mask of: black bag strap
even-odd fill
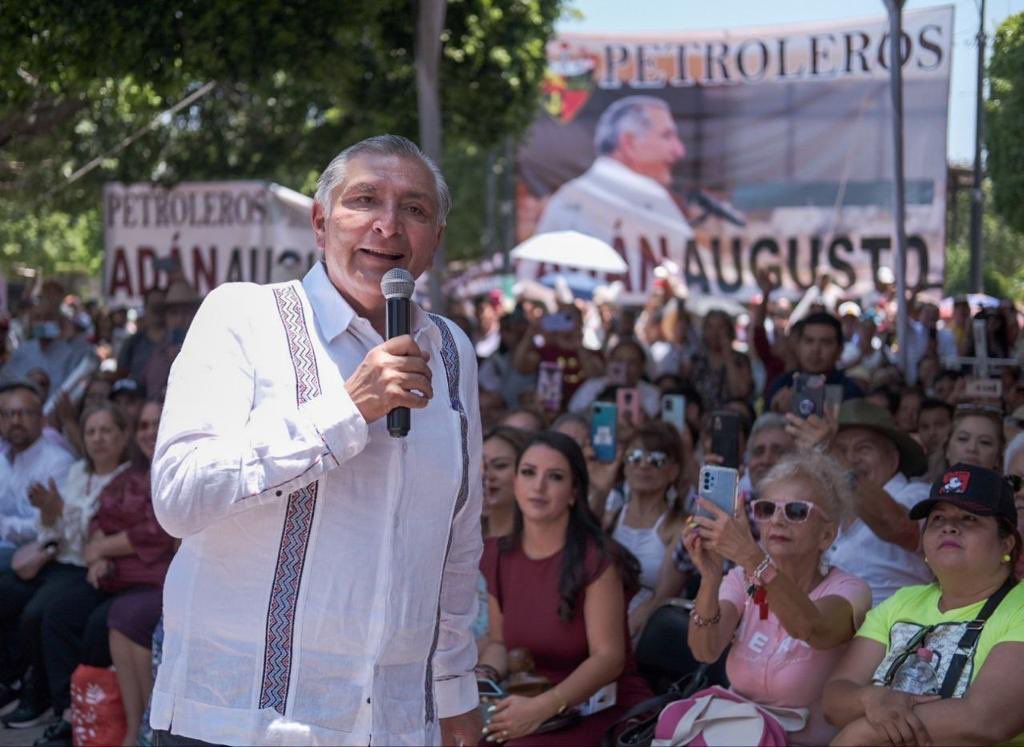
[[[974,650],[985,624],[1005,597],[1016,586],[1017,582],[1012,573],[993,595],[988,598],[978,615],[974,620],[967,623],[966,629],[958,644],[956,653],[952,657],[941,687],[939,693],[942,698],[950,698],[958,685],[960,678],[969,658],[973,656]]]

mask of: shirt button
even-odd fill
[[[371,698],[368,697],[366,700],[367,705],[368,704],[371,704]]]
[[[281,490],[277,490],[276,492],[276,496],[278,497],[282,496],[282,492]]]

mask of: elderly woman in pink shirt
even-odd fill
[[[787,455],[762,480],[760,498],[752,503],[752,516],[760,525],[760,544],[753,539],[745,512],[730,516],[702,498],[699,502],[714,518],[695,516],[684,531],[684,542],[702,578],[688,632],[688,643],[696,659],[713,663],[732,642],[727,659],[727,672],[733,692],[757,705],[798,710],[797,724],[806,716],[805,726],[788,734],[790,744],[826,744],[836,732],[824,719],[821,702],[823,687],[871,605],[870,589],[861,579],[829,564],[825,557],[844,519],[852,513],[852,495],[841,470],[831,458],[816,452]],[[723,558],[732,561],[737,567],[723,574]]]

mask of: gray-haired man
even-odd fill
[[[202,304],[172,370],[153,468],[153,499],[157,516],[168,532],[184,539],[167,575],[164,600],[165,645],[153,695],[151,721],[160,744],[335,744],[476,744],[480,731],[473,636],[480,551],[481,442],[474,347],[457,326],[412,304],[411,334],[384,341],[385,307],[379,284],[386,271],[399,266],[417,277],[429,267],[444,230],[450,198],[442,175],[411,141],[393,136],[378,136],[354,145],[334,159],[321,177],[312,213],[314,238],[324,257],[302,280],[266,286],[234,282],[215,289]],[[406,438],[390,438],[383,416],[397,406],[412,408],[412,430]]]
[[[665,259],[671,259],[681,266],[685,243],[694,233],[670,190],[673,167],[685,156],[686,150],[666,101],[652,96],[636,95],[617,100],[603,112],[596,126],[594,144],[597,157],[585,173],[563,184],[548,201],[537,227],[536,233],[564,230],[576,230],[624,247],[625,257],[630,267],[626,284],[627,296],[646,293],[652,268]]]

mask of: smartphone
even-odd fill
[[[617,409],[616,405],[606,402],[595,402],[592,407],[591,428],[591,445],[594,450],[596,458],[599,462],[608,463],[614,462],[616,454]]]
[[[616,392],[616,403],[620,413],[628,414],[633,425],[639,424],[640,420],[640,398],[638,390],[634,388],[620,387]]]
[[[684,395],[676,394],[665,394],[661,400],[661,418],[663,421],[673,425],[680,434],[685,432],[686,424],[685,420],[686,410],[686,399]]]
[[[714,411],[711,417],[711,451],[723,459],[723,466],[734,469],[738,469],[740,462],[740,446],[739,442],[740,430],[740,414],[730,411]]]
[[[825,385],[824,403],[825,411],[830,412],[837,417],[842,404],[844,394],[843,385]]]
[[[608,385],[623,386],[627,383],[627,364],[623,361],[610,361],[608,365],[606,379]]]
[[[825,396],[826,392],[825,379],[823,375],[805,374],[796,372],[793,379],[793,394],[791,402],[791,412],[805,419],[811,415],[825,416]]]
[[[555,362],[541,362],[538,370],[537,387],[537,401],[542,408],[549,411],[557,411],[561,409],[563,394],[563,369]]]
[[[738,470],[731,468],[714,465],[705,465],[700,469],[698,481],[698,493],[700,497],[711,502],[723,511],[731,515],[735,514],[738,491],[739,477]],[[710,517],[710,512],[698,507],[697,514]]]
[[[482,698],[486,698],[499,699],[505,697],[506,693],[497,683],[490,679],[477,679],[479,695]]]

